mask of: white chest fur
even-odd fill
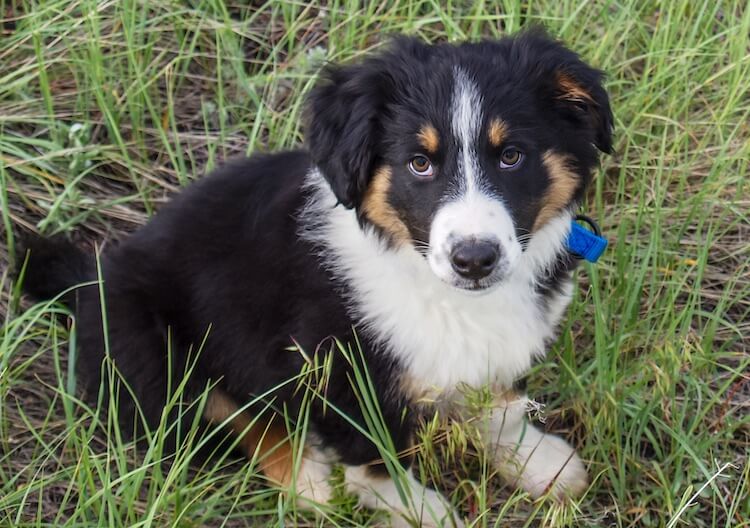
[[[486,294],[474,294],[456,289],[437,278],[422,255],[413,248],[387,249],[374,233],[359,228],[354,211],[334,206],[336,200],[317,174],[313,173],[309,183],[318,189],[305,214],[305,236],[326,248],[325,262],[336,276],[345,282],[353,315],[392,354],[401,360],[412,383],[417,381],[424,391],[449,392],[461,383],[476,387],[493,382],[508,388],[516,378],[528,370],[535,355],[543,355],[545,343],[552,335],[569,297],[569,291],[555,299],[553,310],[544,306],[534,288],[534,279],[556,259],[569,227],[570,215],[551,222],[534,236],[515,271],[497,288]]]

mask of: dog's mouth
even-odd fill
[[[496,277],[490,277],[480,280],[466,280],[459,277],[455,277],[448,283],[456,289],[469,294],[474,294],[481,295],[493,291],[503,283],[505,278],[505,274],[501,274]]]

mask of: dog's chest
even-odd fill
[[[534,356],[543,354],[545,343],[553,335],[554,323],[547,318],[547,311],[530,283],[521,277],[510,277],[506,284],[486,295],[466,295],[438,282],[428,273],[420,273],[418,263],[396,261],[396,255],[380,254],[378,268],[349,270],[348,281],[356,293],[350,296],[351,307],[355,316],[377,342],[403,364],[409,384],[418,390],[429,392],[450,391],[462,383],[477,387],[491,382],[508,387],[530,368]]]
[[[323,186],[303,214],[303,237],[319,248],[323,264],[339,284],[352,318],[360,331],[365,331],[379,350],[396,358],[405,370],[404,377],[411,390],[430,393],[451,391],[461,384],[477,387],[490,383],[508,387],[529,369],[535,356],[543,354],[546,342],[551,338],[570,296],[570,288],[542,301],[534,286],[534,269],[542,262],[554,259],[555,252],[545,255],[546,245],[526,252],[518,269],[497,288],[487,294],[473,294],[452,288],[434,275],[424,257],[410,246],[399,250],[387,249],[373,232],[360,228],[353,211],[337,207],[331,193]]]

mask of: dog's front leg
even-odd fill
[[[503,477],[527,491],[534,499],[547,493],[556,498],[581,495],[588,485],[587,473],[582,461],[573,448],[561,438],[542,432],[527,421],[526,415],[529,399],[524,395],[508,392],[496,397],[494,405],[481,420],[479,425],[485,444],[494,460],[496,468]]]

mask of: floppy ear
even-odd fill
[[[369,59],[364,64],[342,67],[328,66],[322,73],[323,80],[311,93],[308,100],[306,138],[313,162],[322,172],[340,203],[349,209],[358,206],[372,174],[379,150],[380,115],[383,111],[385,103],[384,96],[388,93],[387,78],[383,64],[378,59]]]
[[[559,66],[555,71],[552,89],[557,108],[568,119],[585,128],[589,129],[593,134],[593,143],[601,152],[612,153],[612,138],[613,118],[608,96],[601,83],[603,76],[602,72],[592,68],[576,59],[574,62]]]
[[[612,153],[612,138],[613,118],[608,96],[602,85],[603,73],[583,62],[577,54],[549,36],[542,26],[531,26],[520,34],[516,42],[519,55],[529,54],[526,64],[538,75],[541,88],[540,94],[545,104],[559,116],[573,124],[576,128],[589,135],[590,141],[596,148],[605,153]]]

